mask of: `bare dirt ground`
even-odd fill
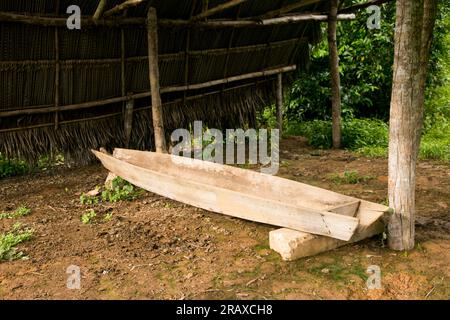
[[[36,231],[34,238],[18,247],[27,254],[28,259],[0,263],[0,299],[344,299],[450,299],[450,167],[442,163],[426,161],[419,163],[417,197],[418,210],[417,229],[417,248],[410,253],[394,252],[384,247],[381,236],[295,262],[284,262],[268,246],[268,233],[273,227],[235,219],[194,208],[145,192],[136,201],[88,206],[80,204],[79,195],[103,183],[107,172],[99,165],[70,169],[61,168],[22,177],[0,180],[0,211],[9,211],[23,204],[32,209],[31,215],[17,220]],[[363,158],[345,151],[316,151],[306,147],[303,139],[291,137],[282,142],[282,166],[280,176],[376,202],[385,203],[387,191],[387,161]],[[382,269],[382,290],[366,290],[366,268],[371,265],[378,265]],[[111,221],[85,225],[81,223],[80,216],[92,207],[99,213],[113,213]],[[329,177],[333,174],[341,174],[346,171],[356,171],[362,176],[367,176],[367,182],[356,184],[336,183]],[[78,265],[82,271],[81,290],[68,290],[66,268],[71,265]],[[15,221],[0,219],[0,233],[8,230]]]

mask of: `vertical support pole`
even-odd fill
[[[149,68],[149,73],[151,90],[152,104],[152,114],[156,152],[161,153],[167,152],[164,128],[162,105],[160,94],[159,69],[158,62],[158,41],[157,18],[156,9],[151,7],[148,12],[147,20],[148,40]]]
[[[340,84],[339,61],[337,42],[337,26],[338,0],[330,0],[330,12],[328,22],[328,38],[330,61],[331,80],[332,98],[332,132],[333,148],[337,149],[341,147],[341,103]]]
[[[126,65],[125,54],[125,33],[123,28],[121,28],[121,93],[122,97],[125,97],[126,93],[126,72],[125,67],[126,69],[125,63]]]
[[[60,103],[60,58],[59,31],[57,25],[54,30],[55,57],[55,68],[54,99],[54,106],[59,109]],[[55,130],[58,130],[59,126],[59,111],[56,111],[54,120],[55,122]],[[60,1],[58,0],[56,3],[56,14],[59,15]]]
[[[58,108],[60,104],[60,64],[59,43],[59,36],[58,27],[55,27],[55,81],[55,85],[54,92],[55,90],[54,99],[54,104],[56,108]],[[59,111],[55,111],[55,129],[57,130],[59,127]]]
[[[276,108],[277,120],[278,128],[280,132],[280,136],[282,135],[283,125],[283,90],[282,79],[282,75],[280,72],[277,76],[276,87]]]
[[[125,142],[126,148],[129,148],[132,131],[133,116],[134,108],[134,101],[135,100],[131,99],[126,102],[124,117],[124,128]]]

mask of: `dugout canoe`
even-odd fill
[[[116,148],[113,156],[97,151],[92,151],[106,169],[135,185],[149,191],[174,200],[207,210],[247,220],[300,231],[347,241],[351,239],[360,225],[370,225],[379,220],[387,208],[381,205],[369,202],[298,182],[257,172],[219,164],[165,154]]]

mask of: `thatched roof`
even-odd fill
[[[145,20],[149,6],[156,7],[159,20],[167,22],[159,25],[159,57],[164,118],[167,134],[175,128],[186,127],[195,120],[202,120],[208,125],[220,128],[253,125],[256,111],[272,102],[274,75],[255,77],[193,89],[186,86],[295,65],[301,69],[308,60],[310,43],[317,41],[320,35],[319,23],[314,21],[277,25],[252,25],[236,27],[208,27],[185,23],[171,24],[170,21],[188,21],[203,11],[204,0],[166,0],[144,1],[126,12],[127,19],[136,19],[131,23],[120,23],[122,13],[118,16],[94,25],[91,20],[79,30],[70,30],[57,24],[37,25],[9,19],[7,13],[45,17],[67,17],[65,10],[70,5],[80,5],[83,17],[93,17],[99,1],[87,0],[4,0],[0,3],[0,152],[12,156],[21,156],[33,161],[39,155],[54,151],[62,152],[78,160],[86,159],[86,151],[91,148],[124,146],[124,95],[144,93],[136,98],[130,147],[138,149],[150,149],[153,145],[150,105],[149,90],[147,35]],[[290,12],[326,12],[329,1],[307,0],[249,0],[210,17],[208,21],[238,20],[248,21],[263,17],[276,17],[283,12],[278,9],[297,3],[310,3]],[[78,105],[112,98],[111,103],[103,105]],[[228,1],[222,0],[209,0],[208,8],[213,8]],[[125,0],[108,0],[107,11]],[[190,90],[166,90],[174,87],[183,88]],[[122,82],[122,71],[126,77]]]

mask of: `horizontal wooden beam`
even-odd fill
[[[31,107],[26,109],[6,111],[0,112],[0,118],[16,116],[49,113],[58,111],[60,112],[77,110],[101,106],[109,104],[118,103],[132,99],[137,99],[146,98],[151,96],[151,92],[140,93],[131,95],[124,97],[119,97],[100,100],[76,104],[56,107],[35,108]],[[161,88],[161,93],[167,93],[197,90],[215,86],[217,85],[226,84],[249,79],[272,76],[276,74],[290,72],[296,70],[296,65],[292,65],[286,67],[271,69],[230,77],[212,81],[190,85],[172,86]]]
[[[218,85],[230,83],[238,81],[250,79],[254,78],[265,77],[282,73],[290,72],[296,70],[295,64],[290,66],[273,69],[245,74],[237,76],[230,77],[223,79],[211,81],[203,83],[173,87],[168,87],[161,89],[162,93],[167,93],[181,91],[197,90]]]
[[[293,15],[275,18],[262,20],[260,24],[267,25],[273,25],[288,24],[301,22],[308,21],[328,21],[328,15],[303,14],[304,15]],[[357,17],[353,14],[341,14],[337,16],[337,20],[353,20]]]
[[[269,45],[265,44],[235,47],[230,49],[226,48],[202,50],[191,51],[187,52],[190,57],[196,56],[194,57],[213,55],[225,55],[228,53],[232,54],[248,52],[285,47],[296,44],[300,41],[307,41],[307,38],[296,38],[292,39],[274,42],[270,43]],[[118,64],[122,62],[122,58],[100,58],[96,59],[80,59],[60,60],[63,69],[78,64]],[[51,68],[55,61],[53,60],[20,60],[0,61],[0,70],[9,69],[13,66],[46,65]],[[183,51],[184,52],[163,54],[159,55],[159,61],[166,61],[183,60],[187,53]],[[138,62],[136,63],[148,61],[148,56],[137,56],[135,57],[129,57],[125,58],[125,62],[129,63]]]
[[[300,14],[296,15],[290,15],[274,18],[255,20],[248,19],[244,20],[219,20],[197,21],[183,20],[163,19],[157,20],[160,27],[185,27],[189,26],[203,28],[239,28],[261,26],[266,26],[301,23],[307,21],[327,21],[327,15],[319,14]],[[66,18],[60,17],[55,17],[17,14],[15,13],[0,12],[0,21],[7,22],[14,22],[34,25],[66,27]],[[125,25],[145,25],[145,18],[131,18],[121,17],[95,20],[89,17],[82,17],[82,26],[96,26],[117,27]],[[344,15],[338,15],[338,20],[344,20],[355,19],[354,15]]]
[[[62,16],[55,17],[51,16],[29,15],[7,12],[0,12],[0,22],[14,22],[35,25],[45,26],[66,27],[67,21],[67,17],[60,17]],[[127,18],[123,17],[104,19],[100,19],[96,20],[91,17],[83,16],[81,20],[82,20],[82,26],[99,26],[116,27],[124,25],[145,25],[146,18]]]
[[[188,101],[196,100],[202,98],[216,94],[220,94],[234,90],[241,89],[247,87],[254,86],[254,83],[248,83],[246,84],[237,86],[218,90],[196,95],[174,100],[167,102],[163,103],[163,106],[167,106]],[[72,120],[60,121],[59,124],[61,126],[83,122],[92,121],[122,116],[124,112],[122,112],[107,114],[105,115],[85,118]],[[54,127],[54,122],[50,123],[14,128],[0,129],[0,133],[18,132],[26,130],[43,128],[48,127]],[[147,111],[151,109],[151,105],[147,107],[139,108],[133,108],[133,113]],[[267,79],[258,81],[260,83],[268,82],[270,80]],[[131,96],[131,99],[137,99],[136,96]]]

